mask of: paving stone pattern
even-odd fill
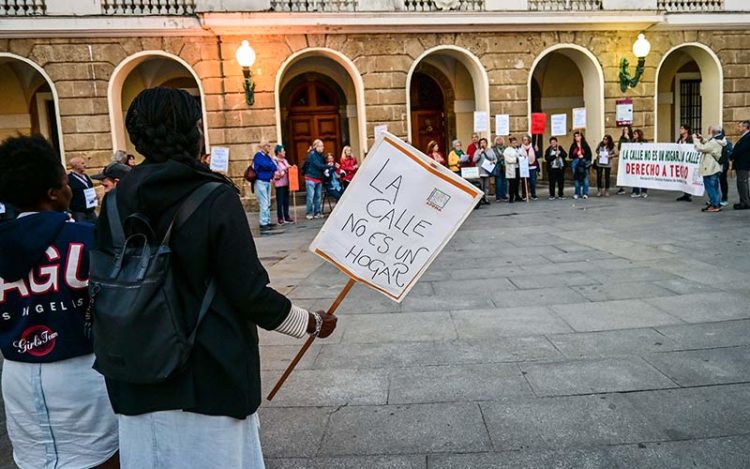
[[[747,468],[750,464],[750,218],[747,212],[700,213],[701,201],[677,203],[675,194],[654,192],[647,200],[615,195],[607,199],[548,201],[512,205],[500,203],[475,211],[405,302],[399,305],[362,286],[356,286],[339,310],[340,328],[329,339],[317,341],[275,400],[261,407],[262,440],[268,469],[647,468]],[[343,275],[305,250],[322,223],[315,220],[255,239],[274,286],[304,307],[326,309],[346,281]],[[302,342],[265,331],[261,333],[264,390],[268,391]],[[4,427],[0,432],[0,465],[11,462]]]

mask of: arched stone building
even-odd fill
[[[443,148],[454,138],[468,139],[473,129],[473,113],[509,114],[512,135],[528,133],[530,112],[569,113],[573,107],[586,107],[588,140],[597,141],[605,133],[616,135],[615,101],[625,96],[634,99],[634,127],[642,128],[649,139],[672,141],[682,121],[704,128],[713,123],[724,123],[731,138],[736,132],[733,122],[750,117],[750,55],[746,42],[750,20],[738,10],[750,10],[746,2],[693,2],[701,11],[682,16],[665,2],[644,0],[632,7],[621,1],[551,2],[474,0],[466,11],[438,11],[434,4],[425,2],[421,12],[400,9],[370,0],[351,2],[352,11],[339,11],[348,2],[238,2],[207,0],[169,2],[170,8],[129,2],[67,2],[68,11],[38,10],[0,11],[0,136],[38,131],[53,140],[67,159],[78,154],[88,158],[92,167],[104,166],[115,149],[133,150],[124,129],[123,116],[134,95],[147,86],[172,86],[189,90],[202,105],[207,148],[214,145],[230,147],[230,175],[238,180],[261,138],[286,143],[294,162],[301,163],[311,139],[321,137],[334,154],[349,144],[360,159],[372,144],[376,125],[387,125],[389,131],[422,147],[428,139],[439,139]],[[640,83],[623,93],[619,81],[619,62],[623,57],[635,64],[631,45],[642,30],[652,45]],[[242,40],[248,40],[258,56],[251,69],[255,83],[255,104],[246,105],[242,71],[234,55]]]

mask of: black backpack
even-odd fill
[[[110,228],[113,249],[109,252],[98,248],[91,251],[89,288],[90,302],[86,317],[87,326],[93,333],[93,346],[96,357],[94,368],[105,377],[124,382],[145,384],[162,382],[184,367],[190,355],[200,323],[205,316],[216,292],[216,287],[213,278],[208,284],[199,310],[196,324],[192,331],[187,330],[185,315],[179,309],[176,292],[180,286],[175,284],[172,266],[172,254],[169,244],[173,232],[183,225],[212,192],[223,184],[211,181],[199,187],[179,207],[162,240],[157,240],[148,218],[140,213],[135,213],[126,218],[123,226],[117,209],[116,188],[107,197],[106,212]]]
[[[731,158],[733,150],[733,146],[732,142],[727,139],[727,145],[722,148],[721,159],[720,157],[719,163],[725,168]]]

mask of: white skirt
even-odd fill
[[[106,462],[118,449],[117,420],[109,402],[103,377],[92,369],[95,356],[91,354],[53,363],[33,364],[4,360],[2,372],[2,391],[6,415],[8,434],[13,447],[14,460],[21,469],[60,469],[65,468],[76,469],[91,468]]]
[[[210,468],[265,469],[259,435],[259,420],[256,412],[243,420],[222,416],[211,416],[175,410],[157,412],[134,416],[119,415],[120,449],[121,469]]]

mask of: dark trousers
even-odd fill
[[[728,183],[728,179],[729,164],[727,163],[723,165],[723,168],[719,178],[721,194],[721,201],[724,202],[728,201],[728,192],[729,188]]]
[[[279,221],[286,220],[291,220],[289,213],[289,186],[283,187],[276,187],[276,195],[277,217]]]
[[[557,191],[558,197],[563,197],[564,177],[564,169],[557,169],[551,168],[548,173],[549,181],[549,187],[550,197],[555,197],[555,187],[557,187]]]
[[[741,205],[750,206],[750,171],[746,170],[736,170],[737,176],[737,187]]]
[[[509,202],[513,202],[516,201],[521,200],[519,193],[520,171],[517,167],[515,173],[515,177],[507,179],[509,187]]]
[[[611,167],[602,167],[596,166],[596,172],[597,190],[600,192],[603,186],[605,190],[608,190],[610,186]],[[602,177],[604,174],[604,187],[602,184]]]

